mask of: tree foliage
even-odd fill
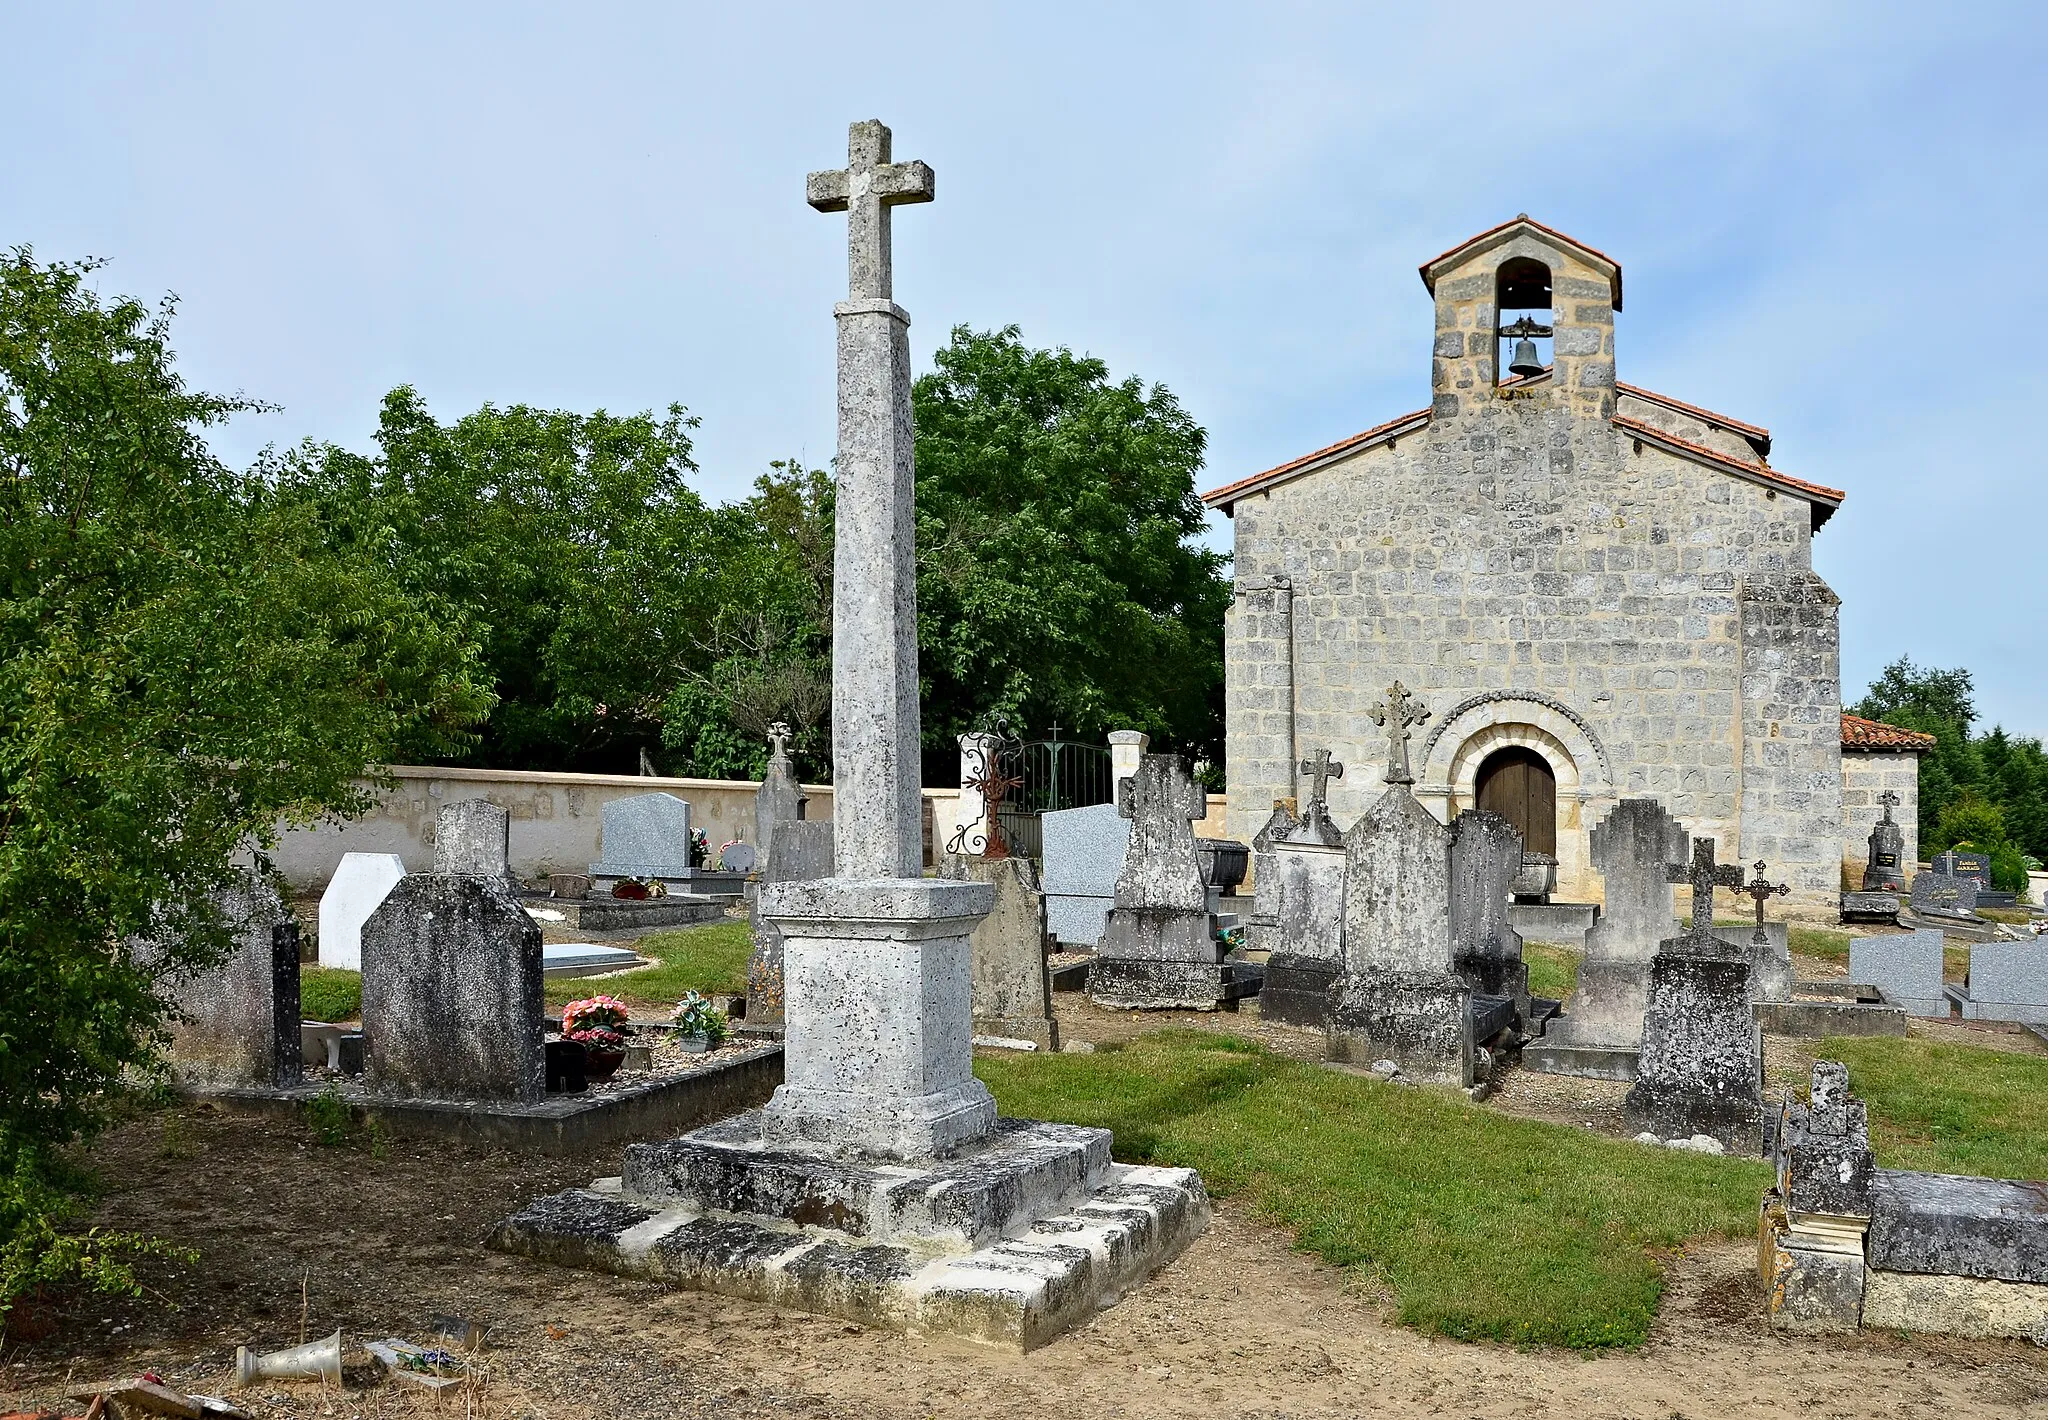
[[[915,387],[920,631],[925,740],[942,750],[992,712],[1040,730],[1054,722],[1088,736],[1127,727],[1221,763],[1222,628],[1230,596],[1222,555],[1193,544],[1205,517],[1194,483],[1203,463],[1205,434],[1166,388],[1131,377],[1116,381],[1099,359],[1025,346],[1016,327],[985,333],[960,327]]]
[[[458,609],[417,597],[261,476],[231,472],[208,451],[202,432],[253,403],[186,389],[167,345],[173,306],[100,299],[86,284],[93,265],[41,264],[21,248],[0,259],[0,1299],[69,1267],[103,1283],[122,1280],[105,1239],[68,1241],[59,1229],[76,1178],[62,1150],[106,1124],[125,1076],[150,1065],[166,1009],[153,981],[131,963],[123,942],[146,934],[189,963],[226,950],[226,933],[214,900],[238,854],[270,842],[278,823],[365,804],[352,781],[402,742],[435,753],[457,753],[490,699],[471,677],[475,656]]]
[[[1972,676],[1967,669],[1942,670],[1919,667],[1904,656],[1886,668],[1851,713],[1936,736],[1935,750],[1921,757],[1919,773],[1919,823],[1922,852],[1930,855],[1951,847],[1968,847],[1990,854],[1998,887],[2023,891],[2026,857],[2048,862],[2048,757],[2038,739],[2013,736],[1997,725],[1981,737],[1971,733],[1976,717]]]

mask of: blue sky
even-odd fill
[[[621,411],[683,402],[699,415],[704,489],[731,498],[777,457],[829,460],[833,439],[831,302],[844,290],[843,224],[803,205],[804,172],[843,163],[846,122],[877,116],[938,173],[938,201],[897,218],[897,287],[921,367],[951,326],[1020,324],[1029,342],[1066,345],[1170,387],[1211,433],[1206,489],[1427,403],[1429,308],[1416,263],[1521,210],[1616,256],[1626,269],[1620,377],[1772,428],[1780,467],[1850,494],[1815,546],[1818,567],[1844,598],[1844,689],[1850,699],[1894,655],[1974,670],[1986,719],[2048,733],[2048,555],[2037,347],[2044,346],[2048,12],[2020,5],[1418,6],[402,6],[0,5],[0,20],[0,243],[111,259],[104,290],[182,298],[175,339],[191,381],[281,403],[282,413],[241,421],[216,442],[231,460],[307,436],[366,446],[382,392],[409,381],[447,418],[489,401]]]

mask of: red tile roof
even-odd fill
[[[1871,750],[1906,750],[1920,752],[1932,750],[1937,742],[1935,736],[1905,729],[1843,712],[1841,716],[1841,742],[1844,749]]]
[[[1704,445],[1700,445],[1659,427],[1616,414],[1610,421],[1612,425],[1635,438],[1654,444],[1668,451],[1769,486],[1780,488],[1807,500],[1815,507],[1814,528],[1818,528],[1846,497],[1846,492],[1797,478],[1764,464],[1750,464]]]
[[[1307,472],[1314,466],[1379,442],[1385,442],[1427,422],[1432,412],[1426,408],[1399,417],[1270,469],[1201,495],[1203,502],[1208,506],[1225,508],[1247,495],[1288,480],[1292,476]]]
[[[1611,284],[1613,310],[1622,310],[1622,279],[1620,263],[1610,256],[1560,231],[1535,220],[1524,213],[1517,216],[1464,240],[1437,256],[1421,264],[1419,271],[1426,288],[1433,294],[1435,281],[1431,271],[1448,260],[1517,226],[1530,227],[1572,248],[1595,261],[1612,269]]]
[[[1742,436],[1758,448],[1759,456],[1767,458],[1770,450],[1771,434],[1767,428],[1755,425],[1624,382],[1616,381],[1617,393],[1661,406],[1689,416],[1708,424],[1724,427]]]

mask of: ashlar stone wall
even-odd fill
[[[1902,860],[1909,879],[1913,874],[1912,865],[1919,861],[1918,822],[1918,756],[1911,753],[1846,750],[1841,753],[1842,779],[1842,864],[1857,889],[1868,860],[1868,837],[1883,810],[1876,797],[1888,788],[1899,796],[1900,802],[1892,811],[1893,820],[1899,824],[1905,845]]]
[[[1417,796],[1446,822],[1471,803],[1477,736],[1536,747],[1557,773],[1561,898],[1599,901],[1584,836],[1620,796],[1653,796],[1694,833],[1720,839],[1722,860],[1763,858],[1805,898],[1838,890],[1841,824],[1837,600],[1810,566],[1811,506],[1800,498],[1642,442],[1609,422],[1617,407],[1610,277],[1571,252],[1526,235],[1473,256],[1469,268],[1438,276],[1431,416],[1234,504],[1237,598],[1226,629],[1230,834],[1247,841],[1293,784],[1293,762],[1325,746],[1351,768],[1330,787],[1333,814],[1348,823],[1380,792],[1386,742],[1366,712],[1396,678],[1425,700],[1435,716],[1416,733]],[[1505,389],[1494,382],[1494,270],[1516,255],[1544,260],[1553,270],[1556,357],[1551,376]],[[1713,430],[1666,414],[1680,436],[1705,444]]]

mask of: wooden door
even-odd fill
[[[1476,807],[1505,817],[1522,832],[1525,852],[1556,855],[1556,790],[1554,774],[1548,763],[1537,751],[1515,746],[1494,753],[1481,765],[1476,782]]]

